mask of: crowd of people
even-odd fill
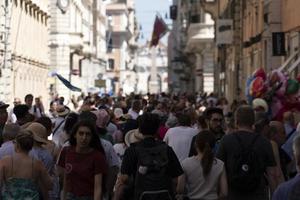
[[[25,199],[66,200],[158,200],[219,200],[223,199],[234,200],[295,200],[300,198],[300,181],[298,173],[300,166],[300,120],[297,113],[290,111],[284,112],[282,121],[274,121],[268,113],[269,107],[262,101],[255,101],[249,106],[246,101],[233,101],[230,105],[225,98],[218,98],[213,94],[208,95],[190,94],[157,94],[137,95],[133,93],[127,96],[112,97],[108,95],[99,96],[95,94],[81,95],[79,99],[72,98],[67,104],[63,97],[53,99],[46,111],[41,99],[30,94],[26,95],[23,102],[16,97],[12,106],[0,100],[0,184],[1,192],[0,199],[8,199],[21,200]]]

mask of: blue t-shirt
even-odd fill
[[[279,185],[275,192],[274,192],[272,200],[298,200],[300,196],[300,174],[299,174],[292,179]]]

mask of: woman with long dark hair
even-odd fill
[[[63,178],[63,200],[75,200],[79,199],[92,200],[98,200],[102,199],[102,188],[103,176],[106,172],[107,168],[107,163],[106,165],[104,150],[98,137],[96,131],[94,124],[89,121],[79,121],[73,128],[69,140],[70,146],[65,147],[63,148],[58,161],[58,166],[64,169]]]
[[[227,180],[225,171],[224,164],[220,159],[215,158],[213,153],[212,148],[215,144],[215,139],[213,135],[214,134],[206,130],[199,133],[196,138],[195,145],[197,151],[197,155],[192,157],[187,158],[181,162],[184,171],[184,175],[180,176],[178,182],[177,188],[178,196],[178,200],[183,194],[185,186],[187,187],[187,192],[186,196],[191,200],[201,199],[206,200],[215,200],[224,198],[227,194]]]

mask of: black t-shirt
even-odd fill
[[[241,140],[243,146],[249,146],[254,139],[257,134],[252,132],[242,131],[238,131],[231,134],[224,136],[221,141],[217,153],[216,157],[223,161],[224,161],[227,175],[229,179],[231,175],[230,173],[232,170],[234,161],[234,157],[239,150],[240,152],[240,146],[239,142],[234,134],[238,134],[238,136]],[[267,167],[271,167],[276,166],[276,164],[271,144],[267,139],[262,136],[258,136],[254,144],[253,149],[263,162],[264,169],[266,172]],[[265,182],[262,181],[261,187],[259,187],[257,191],[253,193],[254,197],[256,194],[260,196],[264,194]],[[231,189],[229,184],[229,195],[235,193]]]
[[[138,144],[133,143],[128,149],[126,149],[122,162],[121,169],[121,174],[125,174],[129,176],[135,176],[137,170],[138,164],[138,156],[135,147]],[[183,174],[183,170],[177,157],[172,148],[168,146],[167,148],[168,164],[167,169],[168,175],[171,179],[170,180],[179,176]],[[141,145],[146,148],[149,147],[153,147],[163,142],[159,141],[156,141],[153,137],[149,137],[139,142],[139,145]],[[170,183],[171,187],[172,183]]]

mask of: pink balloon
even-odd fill
[[[273,70],[270,75],[269,80],[270,86],[274,86],[273,85],[282,83],[281,87],[276,91],[276,95],[279,97],[284,97],[286,91],[287,83],[287,78],[281,71],[277,70]]]
[[[272,114],[272,118],[275,118],[281,109],[282,109],[283,105],[280,99],[275,97],[274,97],[272,102],[271,105]]]

